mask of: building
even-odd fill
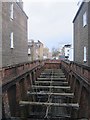
[[[59,59],[60,53],[60,52],[59,48],[54,48],[53,46],[52,51],[52,59]]]
[[[38,42],[36,42],[37,50],[36,48],[37,57],[38,55],[37,59],[42,60],[43,58],[43,52],[44,46],[42,42],[38,40]]]
[[[32,61],[36,59],[36,46],[34,40],[32,40],[28,42],[28,61]]]
[[[2,18],[0,16],[0,70],[2,67]],[[2,15],[2,2],[0,2],[0,15]]]
[[[90,66],[90,1],[86,2],[82,2],[73,21],[74,27],[74,61],[79,62],[86,65]]]
[[[43,59],[48,59],[50,57],[49,54],[50,56],[49,52],[49,48],[48,47],[44,47],[43,52]]]
[[[27,52],[28,48],[27,35],[27,20],[28,18],[26,14],[23,9],[23,2],[18,0],[18,3],[17,1],[15,2],[2,2],[2,67],[8,66],[12,65],[17,64],[28,61],[28,56]]]
[[[71,61],[75,60],[73,58],[73,49],[72,45],[69,51],[69,58],[67,58]]]
[[[48,58],[48,59],[52,59],[52,52],[49,51]]]
[[[73,49],[71,44],[66,44],[68,45],[64,45],[61,50],[60,57],[61,60],[65,60],[64,59],[68,60],[73,61]]]
[[[43,43],[38,40],[39,41],[35,41],[32,39],[30,39],[28,43],[28,61],[38,60],[42,60],[43,58],[43,52],[44,46],[43,48]]]

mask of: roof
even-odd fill
[[[28,17],[24,10],[23,9],[19,4],[20,3],[16,2],[19,7],[27,18],[28,20]],[[23,3],[24,2],[22,2],[22,3]],[[21,0],[21,1],[22,1],[22,0]]]
[[[66,44],[68,45],[64,45],[64,47],[71,47],[71,44]]]
[[[82,2],[75,16],[73,20],[73,24],[76,19],[82,7],[85,2]]]

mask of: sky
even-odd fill
[[[74,2],[72,2],[69,0],[67,0],[67,2],[64,0],[63,1],[57,0],[34,0],[26,1],[28,0],[23,0],[24,4],[24,9],[26,13],[29,18],[28,21],[28,39],[40,40],[46,46],[51,50],[53,47],[57,48],[62,46],[66,44],[74,44],[72,43],[73,39],[73,24],[72,22],[75,16],[78,6],[77,7],[78,0],[75,3],[75,0],[71,0]]]

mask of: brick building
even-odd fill
[[[78,11],[73,21],[74,27],[74,61],[79,62],[83,64],[85,64],[89,66],[90,66],[90,1],[88,2],[82,2]]]
[[[27,61],[28,61],[28,56],[27,52],[28,48],[27,35],[27,20],[28,18],[23,9],[23,2],[20,0],[20,3],[19,1],[17,2],[2,2],[2,65],[3,67],[8,66],[15,64],[21,63]]]

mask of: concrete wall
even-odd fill
[[[88,8],[88,3],[86,3],[88,2],[84,3],[80,9],[79,13],[78,13],[76,18],[74,22],[74,60],[78,62],[81,62],[83,65],[84,61],[83,62],[84,58],[84,47],[85,45],[87,49],[86,58],[87,56],[87,60],[86,64],[88,65],[88,55],[89,57],[88,49],[89,51],[88,44],[89,39],[88,36],[88,27],[89,23],[85,26],[83,28],[83,15],[85,12],[86,11],[87,12],[87,16],[89,17]]]
[[[3,67],[6,66],[12,65],[18,63],[20,63],[28,61],[28,55],[27,51],[28,47],[27,40],[27,17],[23,10],[22,9],[19,5],[18,3],[13,3],[14,7],[13,9],[14,13],[14,15],[13,20],[10,20],[10,7],[11,3],[9,2],[3,2],[2,5],[2,61]],[[10,33],[13,32],[14,46],[14,47],[12,50],[10,47]]]

